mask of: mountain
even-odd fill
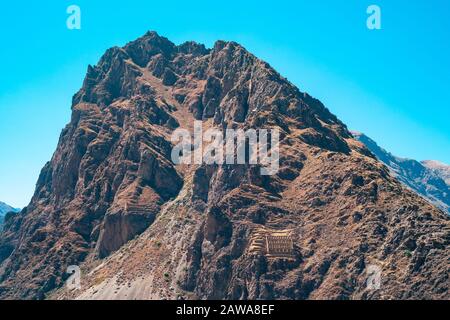
[[[42,170],[31,203],[19,215],[9,219],[0,238],[0,298],[43,299],[390,299],[448,299],[449,217],[421,197],[403,186],[348,130],[320,101],[301,91],[268,65],[234,42],[217,41],[211,49],[192,41],[177,45],[151,31],[142,37],[125,45],[107,50],[96,66],[89,66],[82,88],[73,96],[71,121],[62,131],[55,154]],[[229,129],[279,129],[280,143],[270,144],[270,153],[279,145],[279,170],[274,175],[262,175],[260,164],[175,165],[172,159],[172,135],[176,129],[193,129],[195,119],[206,128]],[[64,285],[69,265],[79,265],[81,269],[81,289],[69,289]],[[380,290],[371,290],[366,283],[368,270],[376,268],[382,273],[382,284]],[[190,144],[186,150],[200,146]]]
[[[14,212],[15,213],[21,210],[12,207],[0,201],[0,229],[1,231],[5,215],[10,212]]]
[[[407,186],[426,198],[431,202],[446,212],[450,214],[450,185],[444,181],[446,169],[445,165],[438,165],[433,161],[426,161],[422,163],[412,159],[407,159],[394,156],[389,152],[382,148],[374,141],[362,133],[357,132],[353,132],[354,137],[368,147],[370,151],[374,153],[376,157],[386,165],[397,178]]]
[[[448,186],[450,187],[450,166],[434,160],[426,160],[421,162],[424,166],[431,170],[438,176],[445,181]]]
[[[0,201],[0,215],[3,215],[9,212],[17,212],[20,210],[15,208],[14,208],[10,206],[5,203]]]

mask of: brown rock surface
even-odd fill
[[[408,299],[417,298],[448,299],[448,269],[450,230],[449,218],[416,194],[405,189],[362,144],[354,140],[346,127],[317,100],[300,91],[269,66],[236,43],[218,41],[211,50],[192,42],[177,46],[152,31],[123,47],[109,49],[95,67],[89,67],[83,87],[74,97],[72,120],[63,131],[55,155],[42,171],[31,203],[22,213],[8,218],[0,242],[0,298],[155,299],[160,298],[245,299]],[[274,176],[262,176],[255,165],[175,166],[170,159],[171,146],[170,135],[177,126],[192,129],[194,119],[202,119],[205,126],[224,128],[280,128],[280,171]],[[81,264],[83,289],[70,291],[63,287],[67,265]],[[382,269],[381,290],[367,291],[365,268],[372,263]],[[270,240],[269,251],[252,249],[261,232]],[[280,256],[284,249],[288,258]]]

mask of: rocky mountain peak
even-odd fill
[[[191,54],[195,56],[202,56],[207,55],[210,51],[205,46],[205,45],[192,41],[188,41],[178,46],[178,50],[180,53],[187,54]]]
[[[73,99],[71,122],[63,129],[55,154],[42,170],[30,205],[10,221],[0,237],[0,298],[177,298],[226,299],[405,298],[447,298],[446,278],[449,220],[441,211],[403,186],[360,142],[354,140],[347,127],[318,100],[302,92],[270,66],[234,42],[217,41],[211,50],[191,41],[178,46],[153,31],[124,46],[108,49],[96,66],[90,66],[82,87]],[[172,134],[178,127],[191,130],[195,120],[202,121],[202,126],[220,129],[278,129],[280,133],[279,171],[270,176],[261,175],[258,165],[177,165],[171,160]],[[85,275],[82,292],[68,292],[63,288],[67,265],[81,265]],[[386,275],[382,291],[368,292],[365,283],[365,265],[378,264]],[[274,247],[271,240],[282,236],[287,254],[265,249]]]

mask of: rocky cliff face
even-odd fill
[[[236,43],[218,41],[211,50],[191,41],[177,46],[152,31],[123,47],[109,49],[95,67],[89,67],[83,87],[73,98],[72,119],[63,131],[53,159],[43,168],[31,204],[19,215],[8,219],[0,241],[0,298],[134,298],[270,299],[427,298],[448,299],[449,218],[420,197],[404,188],[362,144],[353,139],[346,127],[317,100],[300,91],[269,66]],[[277,128],[281,131],[280,152],[280,170],[274,176],[261,176],[258,165],[174,165],[171,160],[171,134],[175,128],[192,129],[194,119],[202,121],[205,127],[232,128]],[[63,288],[67,265],[81,265],[81,291]],[[382,272],[381,290],[367,291],[365,269],[369,265],[378,265]]]
[[[444,211],[450,214],[450,185],[445,179],[449,180],[445,173],[450,172],[449,167],[434,161],[429,161],[419,162],[415,160],[397,157],[377,145],[377,143],[362,133],[354,132],[353,134],[355,138],[366,145],[372,153],[390,169],[393,175],[407,186],[430,201],[435,205]]]

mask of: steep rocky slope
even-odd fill
[[[415,160],[396,157],[389,152],[382,148],[374,141],[362,133],[356,132],[352,132],[355,138],[366,145],[369,150],[375,154],[377,158],[385,164],[390,169],[394,176],[410,188],[426,198],[441,209],[450,214],[450,185],[445,180],[446,166],[432,161],[419,162]]]
[[[383,298],[448,298],[449,220],[447,216],[414,193],[404,188],[362,144],[353,139],[346,127],[317,100],[300,91],[265,63],[234,42],[217,41],[211,50],[191,41],[177,46],[152,31],[123,47],[109,49],[95,67],[89,67],[82,89],[73,97],[72,119],[63,131],[53,159],[43,168],[31,203],[20,215],[8,219],[0,241],[0,298],[109,298],[140,299],[159,298],[246,299],[269,298],[285,299],[354,298],[372,299]],[[174,165],[171,161],[171,134],[175,128],[192,128],[194,119],[202,120],[205,127],[232,128],[277,128],[281,131],[279,172],[272,176],[261,176],[258,165]],[[68,265],[79,264],[82,270],[81,289],[68,290],[63,286]],[[373,263],[382,269],[381,290],[367,291],[365,268]],[[261,247],[261,241],[271,248],[280,242],[285,254]]]
[[[426,160],[421,162],[424,166],[430,169],[437,175],[446,182],[449,187],[450,187],[450,166],[435,160]]]

